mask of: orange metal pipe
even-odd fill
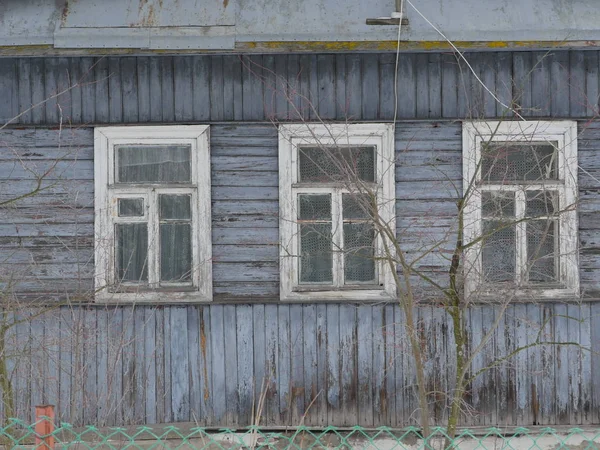
[[[53,405],[41,405],[35,407],[36,411],[36,416],[35,431],[36,437],[35,439],[36,449],[45,450],[54,450],[55,446],[54,431],[54,424],[55,414]]]

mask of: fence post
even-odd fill
[[[54,431],[54,424],[55,414],[53,405],[41,405],[35,407],[36,411],[36,416],[35,431],[36,437],[35,439],[36,449],[45,450],[54,450],[55,446]]]

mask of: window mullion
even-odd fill
[[[525,190],[522,189],[515,192],[515,215],[517,223],[516,224],[516,270],[515,279],[517,286],[521,286],[527,283],[528,279],[527,260],[527,224],[524,219],[525,217],[526,199]]]
[[[342,200],[342,194],[341,189],[334,189],[332,192],[332,237],[333,251],[334,251],[332,260],[333,262],[333,286],[340,287],[344,285],[344,281],[343,277],[344,271],[343,244],[343,221],[341,204]]]
[[[159,283],[159,269],[160,265],[159,258],[159,245],[158,202],[158,196],[156,189],[152,189],[149,196],[148,227],[148,271],[149,283],[152,288],[158,287]]]

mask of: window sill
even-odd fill
[[[369,301],[384,301],[395,300],[396,296],[391,294],[382,288],[359,288],[330,290],[322,289],[308,289],[303,287],[299,289],[295,288],[290,292],[281,292],[280,298],[282,302],[291,301]]]
[[[486,301],[503,302],[509,299],[509,301],[530,301],[554,299],[571,299],[580,297],[579,289],[569,288],[562,286],[542,286],[533,288],[518,289],[508,286],[500,286],[496,285],[492,287],[479,288],[470,294],[471,301]]]
[[[104,291],[96,293],[94,301],[101,304],[118,304],[125,303],[158,304],[185,303],[203,303],[210,302],[211,298],[204,297],[196,288],[163,288],[158,290],[146,291],[141,290],[134,292],[114,292]]]

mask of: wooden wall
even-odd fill
[[[19,357],[12,360],[19,417],[30,418],[33,404],[56,401],[61,420],[78,424],[121,424],[190,421],[212,426],[247,425],[264,379],[268,385],[265,424],[296,425],[308,407],[307,425],[407,425],[417,418],[413,376],[404,338],[402,314],[396,305],[350,304],[279,304],[277,131],[270,119],[297,119],[299,112],[310,119],[390,120],[393,116],[394,55],[313,55],[84,58],[0,59],[0,99],[0,116],[4,121],[81,78],[81,85],[20,116],[9,128],[0,131],[0,201],[28,192],[42,174],[44,190],[0,211],[0,279],[6,292],[43,299],[88,298],[93,284],[93,124],[211,122],[214,304],[198,306],[124,307],[71,306],[18,326],[8,341]],[[595,121],[599,92],[598,51],[477,53],[469,56],[482,79],[506,102],[517,101],[530,116],[579,118],[581,283],[586,302],[512,304],[493,340],[473,364],[473,371],[534,339],[545,319],[550,318],[542,333],[547,340],[572,341],[593,348],[591,353],[576,347],[534,347],[476,380],[468,396],[474,412],[463,423],[473,425],[600,423],[600,303],[593,302],[600,297],[600,157],[600,124]],[[461,175],[461,118],[502,116],[505,112],[450,55],[402,54],[399,69],[399,118],[396,128],[397,232],[412,257],[425,245],[445,236],[452,242]],[[433,302],[419,307],[420,328],[433,390],[451,388],[452,365],[451,324]],[[469,312],[471,345],[476,345],[499,311],[483,304]],[[448,264],[441,250],[420,261],[420,268],[443,282]],[[444,399],[440,397],[431,405],[442,422]],[[420,299],[435,300],[434,294],[420,286]],[[285,80],[285,92],[273,92]]]

